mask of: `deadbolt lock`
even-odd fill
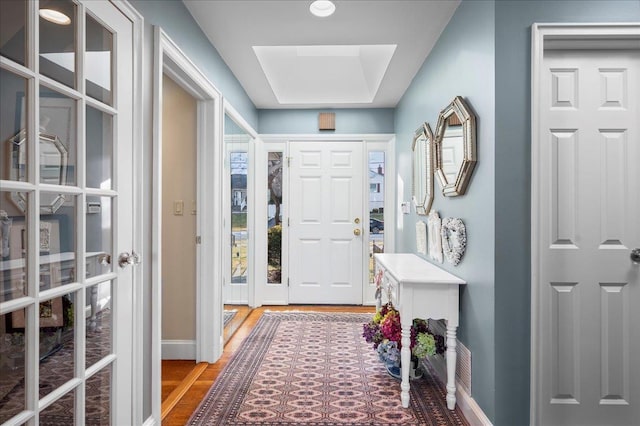
[[[360,218],[356,217],[354,221],[355,224],[359,224],[360,222]]]

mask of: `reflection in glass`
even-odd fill
[[[76,196],[64,195],[65,202],[55,214],[40,214],[40,225],[39,249],[40,257],[40,289],[43,290],[74,282],[75,278],[75,238],[76,234],[75,221],[75,212]],[[52,195],[44,192],[41,195],[41,202],[50,200]]]
[[[448,183],[455,183],[457,175],[461,169],[464,158],[463,130],[461,120],[456,114],[452,114],[447,118],[443,137],[441,143],[441,153],[442,169]]]
[[[74,377],[74,350],[75,346],[74,335],[74,325],[75,293],[69,293],[40,303],[39,313],[40,329],[39,357],[40,361],[39,372],[39,394],[40,398],[45,396]]]
[[[77,23],[76,14],[76,6],[71,0],[46,0],[40,2],[39,35],[39,45],[40,51],[39,64],[41,73],[70,87],[76,88],[75,76],[76,66],[76,28]],[[51,10],[63,14],[71,21],[67,24],[50,18],[43,10]]]
[[[385,151],[370,151],[368,164],[369,166],[369,222],[369,282],[373,284],[374,270],[373,253],[384,253],[384,196],[385,192],[384,188],[385,182]]]
[[[111,385],[112,367],[108,366],[98,372],[86,380],[85,422],[87,425],[98,426],[108,426],[112,423],[110,422],[111,414]]]
[[[70,425],[74,424],[75,412],[75,394],[76,390],[74,389],[63,396],[41,411],[39,415],[39,423],[42,425]]]
[[[27,90],[27,80],[4,69],[0,69],[0,142],[3,161],[0,161],[0,179],[26,181],[28,177],[28,162],[26,136],[26,109],[25,94]],[[5,155],[11,160],[5,160]],[[0,2],[1,6],[7,2]]]
[[[105,197],[87,196],[86,217],[86,276],[87,278],[110,272],[112,269],[112,263],[111,259],[112,253],[112,201],[110,197]]]
[[[112,104],[112,63],[113,35],[92,17],[89,15],[86,16],[86,52],[85,54],[86,94],[98,100],[108,104]]]
[[[13,194],[3,191],[0,194],[0,270],[1,275],[0,286],[0,302],[12,300],[26,295],[27,287],[27,276],[28,230],[26,224],[26,201],[24,212],[16,207],[10,200]],[[27,193],[18,193],[23,198],[27,200]]]
[[[0,55],[8,58],[22,65],[25,65],[26,49],[27,1],[4,0],[0,2],[0,36]]]
[[[0,315],[0,424],[4,424],[9,419],[25,409],[25,348],[24,327],[17,328],[14,323],[13,318],[18,317],[24,318],[26,313],[25,308],[11,313]]]
[[[112,326],[111,303],[112,292],[111,291],[111,282],[104,282],[87,288],[87,306],[90,306],[90,310],[85,309],[86,317],[86,367],[88,368],[112,352]]]
[[[282,216],[281,210],[282,200],[282,184],[283,172],[282,168],[283,156],[283,152],[268,152],[268,179],[267,183],[268,187],[268,257],[267,283],[281,283],[282,261],[282,228],[281,224]]]
[[[111,179],[112,175],[113,141],[113,117],[109,114],[100,111],[94,108],[87,106],[86,111],[86,171],[87,169],[86,184],[89,188],[112,189],[112,184]]]
[[[40,182],[45,183],[63,185],[75,185],[76,131],[76,101],[62,94],[41,86],[40,91],[40,156],[39,160],[40,166]],[[43,140],[50,141],[43,144]]]
[[[248,209],[247,200],[247,176],[248,156],[248,152],[230,152],[230,158],[231,180],[231,217],[232,233],[231,238],[232,244],[231,263],[231,283],[247,283],[247,269],[248,265],[247,256],[247,213]]]

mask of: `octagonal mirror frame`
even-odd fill
[[[444,196],[457,196],[465,194],[471,178],[477,159],[476,136],[476,117],[462,97],[456,96],[450,104],[440,112],[436,129],[436,143],[435,170]],[[451,128],[450,121],[455,121],[456,125],[461,127],[459,132],[447,135],[447,131]],[[454,174],[447,169],[452,162],[455,166]],[[449,138],[456,141],[455,145],[447,142]],[[452,151],[446,153],[447,148]]]
[[[434,164],[434,136],[429,124],[425,122],[414,134],[412,146],[413,163],[412,172],[412,198],[418,215],[428,215],[432,205],[434,197],[433,168]]]
[[[41,155],[40,162],[42,162],[45,157],[43,146],[51,146],[55,151],[58,156],[56,164],[41,164],[41,182],[58,185],[66,185],[68,150],[57,136],[40,133],[39,138]],[[16,181],[26,180],[26,166],[27,162],[26,145],[26,131],[22,130],[8,141],[10,144],[10,179]],[[53,214],[65,203],[65,195],[52,193],[41,193],[40,208],[40,214]],[[11,192],[10,197],[14,204],[25,214],[27,207],[27,200],[24,192]]]

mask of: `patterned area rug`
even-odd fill
[[[362,324],[371,319],[371,314],[266,312],[223,370],[190,420],[191,425],[293,425],[304,424],[318,426],[357,425],[421,425],[425,426],[446,425],[469,425],[459,410],[449,411],[446,407],[444,386],[428,372],[423,379],[411,381],[411,407],[403,410],[400,400],[400,383],[387,374],[376,353],[362,337]]]
[[[224,310],[223,315],[223,327],[226,327],[229,322],[234,318],[237,312],[237,310]]]

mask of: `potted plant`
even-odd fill
[[[363,324],[363,336],[368,343],[372,343],[380,358],[390,375],[400,379],[400,364],[402,344],[401,339],[401,322],[399,313],[390,302],[383,306],[373,317],[370,322]],[[410,378],[418,378],[422,375],[419,369],[419,360],[428,356],[438,354],[443,354],[445,350],[444,339],[440,336],[434,335],[428,327],[428,322],[422,319],[414,319],[411,328],[411,351],[412,369],[410,373]]]

